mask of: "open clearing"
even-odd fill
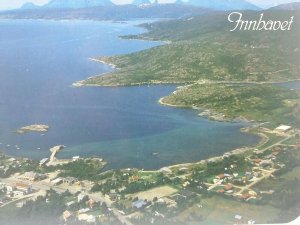
[[[241,215],[246,222],[251,219],[255,220],[258,223],[267,223],[271,221],[276,218],[280,210],[277,209],[271,206],[263,206],[245,203],[243,202],[238,202],[231,199],[227,199],[219,196],[212,196],[214,197],[204,199],[200,202],[189,208],[178,215],[177,219],[183,223],[189,221],[193,225],[198,225],[200,220],[202,225],[229,224],[235,224],[235,215]],[[192,221],[196,219],[198,222],[193,223]],[[200,204],[203,207],[199,207]]]
[[[155,197],[159,198],[171,195],[177,192],[177,190],[176,189],[169,186],[162,186],[160,187],[151,189],[147,191],[137,193],[132,196],[134,197],[138,197],[140,199],[144,199],[151,200]]]

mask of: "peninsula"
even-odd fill
[[[283,123],[299,126],[300,96],[298,91],[280,87],[276,83],[298,80],[300,71],[298,58],[300,58],[299,41],[298,35],[300,31],[298,27],[288,32],[280,32],[275,35],[269,31],[256,32],[250,31],[229,32],[229,25],[227,19],[228,13],[209,13],[204,17],[198,17],[141,25],[149,30],[146,34],[131,36],[126,36],[122,38],[132,38],[171,41],[170,44],[156,47],[143,51],[126,55],[107,57],[97,57],[99,61],[115,65],[116,70],[99,76],[91,77],[84,81],[80,81],[76,86],[122,86],[160,84],[178,84],[182,86],[170,96],[162,98],[159,102],[168,105],[186,107],[200,108],[199,114],[204,110],[209,111],[219,119],[230,119],[241,118],[249,120],[269,122],[273,128]],[[265,15],[271,18],[286,18],[297,13],[285,11],[271,12],[265,11]],[[261,15],[257,12],[243,12],[247,18],[254,18]],[[294,22],[299,24],[300,18],[295,15]]]

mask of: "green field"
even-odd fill
[[[264,201],[269,203],[268,205],[272,206],[280,210],[280,211],[276,217],[276,222],[290,222],[291,218],[295,219],[295,218],[299,216],[299,205],[300,207],[299,200],[300,192],[299,188],[300,180],[299,182],[300,176],[300,167],[295,167],[295,168],[280,176],[280,178],[275,180],[269,179],[263,181],[254,187],[256,189],[268,191],[266,190],[273,190],[275,191],[273,195],[264,195]]]
[[[235,224],[235,215],[241,215],[246,222],[251,219],[256,221],[256,223],[267,223],[271,221],[278,216],[279,210],[271,206],[262,206],[244,203],[245,202],[238,202],[234,200],[218,196],[212,196],[214,197],[204,199],[198,204],[194,205],[178,215],[178,221],[187,222],[194,225],[199,224],[198,222],[192,222],[192,218],[198,218],[197,221],[201,221],[201,224],[205,225],[226,224]],[[200,209],[199,205],[203,205]]]

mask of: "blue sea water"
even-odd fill
[[[60,157],[70,157],[77,155],[84,157],[89,156],[102,157],[109,162],[108,168],[116,168],[135,167],[149,169],[153,169],[176,163],[196,161],[220,154],[237,147],[252,145],[260,141],[257,136],[240,132],[240,128],[247,124],[237,123],[214,122],[197,116],[197,111],[162,106],[158,104],[158,98],[170,94],[176,87],[172,85],[164,86],[149,86],[108,88],[91,87],[77,88],[71,87],[72,83],[90,76],[107,72],[112,69],[105,65],[88,60],[89,57],[104,55],[124,54],[149,48],[162,44],[158,42],[149,42],[134,40],[123,40],[118,36],[143,32],[144,30],[135,26],[142,21],[133,21],[125,23],[86,21],[3,20],[2,20],[0,20],[0,149],[11,155],[22,156],[38,159],[49,156],[49,148],[61,144],[68,146],[60,153]],[[20,127],[36,123],[51,125],[50,130],[44,135],[33,133],[19,135],[14,132]]]

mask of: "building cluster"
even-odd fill
[[[0,199],[0,205],[2,205],[9,201],[22,198],[37,191],[36,189],[33,189],[32,185],[24,182],[17,182],[9,185],[5,184],[0,184],[0,189],[2,193],[2,197]]]
[[[109,218],[107,217],[112,214],[111,209],[106,206],[106,204],[96,200],[91,197],[86,193],[85,192],[81,192],[77,194],[75,195],[77,196],[73,196],[73,200],[70,201],[65,203],[66,209],[63,213],[62,216],[63,220],[67,223],[69,221],[79,221],[84,222],[88,224],[94,224],[97,222],[103,221]]]

